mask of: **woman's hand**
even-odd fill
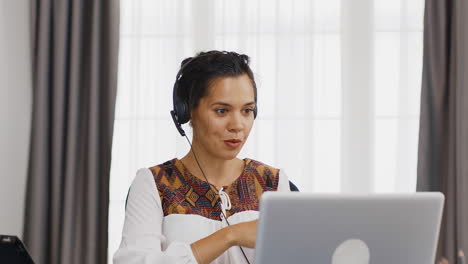
[[[236,245],[249,248],[254,248],[256,239],[257,229],[258,220],[252,220],[254,221],[245,222],[233,225],[229,227],[229,231],[232,239],[233,245]]]

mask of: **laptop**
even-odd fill
[[[34,264],[33,261],[21,240],[16,236],[4,235],[0,235],[0,263],[17,264]]]
[[[286,193],[268,192],[262,195],[256,245],[255,264],[309,263],[322,264],[421,264],[434,263],[444,200],[444,196],[440,193],[377,194],[360,195],[336,194]]]

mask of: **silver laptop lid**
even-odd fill
[[[434,263],[435,254],[443,206],[444,196],[440,193],[377,194],[361,195],[334,194],[281,193],[269,192],[262,196],[256,246],[256,264],[297,263],[336,264],[395,264],[421,264]]]

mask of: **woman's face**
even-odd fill
[[[238,154],[245,143],[253,126],[254,118],[253,110],[255,107],[254,90],[251,82],[248,76],[245,74],[237,77],[222,77],[214,80],[208,89],[207,95],[201,98],[197,107],[192,111],[191,116],[193,130],[194,144],[202,148],[209,155],[218,158],[226,160],[234,159]]]

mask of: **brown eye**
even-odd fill
[[[215,112],[219,114],[223,114],[227,112],[227,110],[222,108],[217,108],[219,109],[215,109]]]

